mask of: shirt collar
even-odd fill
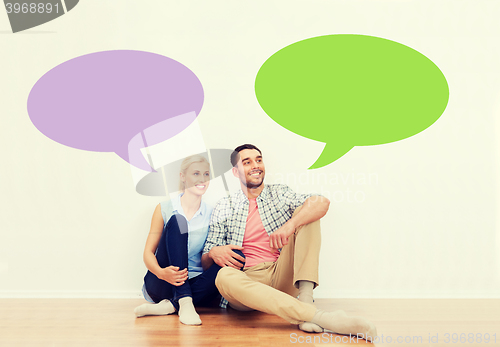
[[[241,204],[247,202],[248,200],[246,196],[240,188],[236,193],[235,196],[235,202],[239,204]]]
[[[238,203],[243,203],[248,202],[248,199],[241,189],[236,193],[235,198],[235,202]],[[266,201],[269,197],[269,186],[265,184],[263,189],[257,198],[258,199],[262,201]]]
[[[172,201],[173,212],[177,212],[184,216],[185,216],[185,214],[182,208],[181,202],[180,200],[181,196],[185,193],[181,193],[174,199]],[[206,206],[203,201],[201,201],[200,206],[198,210],[193,216],[192,218],[196,217],[197,215],[201,215],[203,216],[206,212]]]
[[[257,198],[258,198],[263,201],[264,201],[268,200],[269,196],[269,187],[268,185],[264,185],[264,188],[260,194]]]

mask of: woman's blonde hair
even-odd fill
[[[198,154],[194,155],[192,155],[185,158],[182,162],[180,168],[180,173],[185,174],[187,170],[191,164],[200,162],[209,164],[208,160],[203,156]],[[180,192],[185,190],[185,185],[180,176],[179,174],[179,188]]]

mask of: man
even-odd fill
[[[326,312],[317,309],[313,304],[313,290],[318,284],[318,273],[320,242],[320,232],[319,219],[325,215],[329,206],[329,200],[321,196],[314,196],[294,193],[287,185],[264,185],[265,168],[261,151],[254,145],[246,144],[236,148],[231,155],[232,171],[235,177],[239,178],[241,190],[229,197],[221,200],[213,210],[208,237],[204,249],[202,259],[209,263],[213,261],[222,267],[216,279],[216,284],[223,298],[221,306],[226,308],[227,302],[234,309],[246,311],[253,309],[280,316],[293,324],[299,324],[300,329],[310,332],[321,332],[325,328],[341,334],[363,334],[363,338],[376,336],[376,330],[373,324],[359,317],[348,317],[344,311]],[[240,256],[241,250],[246,257]]]

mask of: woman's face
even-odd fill
[[[184,174],[180,173],[181,179],[184,183],[185,187],[185,191],[200,196],[204,194],[209,186],[210,178],[209,166],[208,163],[202,162],[197,162],[190,165]]]

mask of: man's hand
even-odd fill
[[[169,266],[165,268],[162,268],[160,272],[156,275],[158,278],[163,280],[175,286],[179,286],[185,283],[185,282],[188,278],[188,272],[187,268],[179,271],[179,267],[171,266]]]
[[[288,240],[291,235],[295,232],[295,226],[291,223],[291,219],[290,221],[286,223],[272,234],[270,235],[269,239],[270,247],[273,249],[279,249],[288,244]]]
[[[235,245],[226,245],[224,246],[216,246],[212,248],[209,252],[210,259],[211,257],[215,263],[222,267],[226,267],[227,266],[232,267],[237,269],[241,269],[245,260],[245,259],[238,254],[232,251],[234,249],[243,250],[243,247]]]

